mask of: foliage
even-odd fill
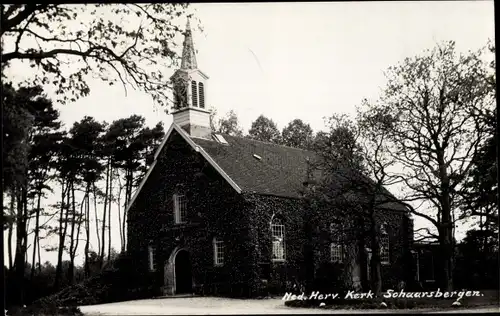
[[[499,274],[498,263],[499,256],[498,247],[498,234],[489,230],[482,229],[480,230],[471,230],[467,232],[467,236],[464,239],[458,246],[458,251],[454,276],[455,281],[459,287],[464,288],[498,289]]]
[[[138,185],[138,179],[152,162],[152,157],[165,133],[161,122],[152,128],[144,126],[144,118],[137,116],[120,120],[110,125],[87,116],[77,122],[67,131],[61,129],[58,111],[54,109],[51,100],[47,99],[40,87],[24,87],[16,89],[4,83],[3,103],[6,116],[2,116],[7,150],[2,152],[8,168],[4,169],[4,193],[9,193],[11,202],[4,210],[3,215],[7,222],[3,229],[8,229],[9,267],[12,267],[12,239],[15,228],[16,247],[14,267],[18,270],[17,277],[11,273],[9,277],[18,281],[12,282],[10,303],[31,300],[33,287],[38,287],[39,274],[43,274],[40,253],[40,239],[56,234],[59,240],[59,244],[45,249],[49,251],[58,251],[58,261],[51,287],[58,288],[79,280],[79,270],[73,266],[81,241],[85,241],[85,273],[87,277],[92,274],[94,255],[90,252],[91,214],[90,196],[93,192],[96,229],[97,234],[101,221],[103,230],[110,227],[98,217],[98,198],[101,191],[98,187],[105,171],[104,160],[109,156],[115,158],[114,167],[127,170],[132,177],[126,177],[129,199],[133,189]],[[53,180],[59,182],[61,190],[60,200],[57,204],[44,207],[41,203],[47,199],[52,190]],[[120,231],[125,232],[125,211],[118,209],[118,216],[124,215],[120,221]],[[22,274],[26,267],[26,260],[30,262],[31,275],[27,280]],[[33,251],[28,257],[28,237],[33,233],[33,241],[29,245]],[[70,253],[70,261],[65,263],[62,259],[64,251]],[[83,192],[83,198],[80,202],[74,197],[77,191]],[[112,256],[112,248],[108,246],[109,260]],[[81,227],[86,234],[82,239]],[[131,127],[131,120],[138,123]],[[125,241],[123,236],[122,244],[124,249]],[[103,137],[108,131],[108,138]]]
[[[327,145],[328,139],[328,133],[324,131],[318,131],[313,137],[312,143],[311,146],[311,150],[318,151],[316,150],[321,150],[321,148],[325,148],[328,144]]]
[[[364,101],[364,113],[373,113],[373,118],[382,118],[384,123],[376,127],[379,133],[384,134],[389,143],[385,151],[396,163],[399,171],[392,170],[390,177],[401,181],[405,201],[423,201],[428,203],[424,207],[433,212],[412,209],[413,213],[426,219],[436,227],[443,252],[443,273],[445,282],[442,286],[449,290],[453,287],[451,273],[453,269],[453,229],[455,221],[455,210],[459,207],[460,197],[464,189],[464,183],[487,133],[485,122],[482,118],[484,113],[494,107],[494,90],[489,81],[490,77],[487,65],[483,59],[483,50],[457,55],[454,42],[447,42],[427,51],[423,55],[405,59],[403,63],[389,68],[386,74],[387,84],[379,100],[374,103]]]
[[[21,180],[28,165],[28,160],[29,146],[26,140],[33,122],[33,118],[26,107],[18,105],[28,103],[39,95],[41,89],[35,88],[23,88],[17,90],[9,84],[2,84],[2,105],[3,113],[2,118],[3,136],[3,148],[2,152],[3,170],[2,175],[3,193],[7,189],[11,189],[15,183]]]
[[[251,124],[251,128],[248,133],[248,137],[252,139],[279,144],[281,143],[281,135],[278,129],[276,124],[273,120],[268,118],[263,115],[261,115]]]
[[[75,285],[67,287],[60,291],[54,294],[35,301],[33,305],[44,305],[50,302],[56,306],[73,306],[105,303],[142,298],[149,293],[137,288],[138,280],[134,268],[133,262],[128,258],[126,254],[121,254],[103,268],[103,270]]]
[[[116,169],[118,175],[119,189],[118,198],[119,208],[123,207],[123,217],[119,216],[121,243],[121,250],[124,251],[126,243],[125,238],[125,221],[127,215],[125,211],[132,197],[133,189],[138,186],[154,159],[154,155],[164,135],[163,125],[159,123],[152,129],[145,126],[145,118],[137,115],[132,115],[129,117],[113,121],[109,126],[103,136],[104,155],[109,159],[112,168]],[[123,189],[125,196],[123,203],[120,197]],[[120,179],[124,180],[123,185]]]
[[[489,136],[484,143],[479,149],[477,155],[473,158],[471,167],[468,178],[464,186],[462,212],[461,217],[466,218],[470,216],[479,216],[479,227],[488,230],[498,231],[498,176],[497,178],[498,170],[497,151],[498,141],[497,134],[496,109],[486,114],[485,118],[489,127],[488,132]]]
[[[311,145],[313,138],[313,131],[309,124],[304,123],[301,119],[296,119],[292,121],[283,129],[282,134],[283,145],[304,149],[308,149]]]
[[[88,95],[90,91],[86,75],[92,73],[111,85],[120,82],[126,87],[137,88],[149,94],[161,105],[165,105],[167,100],[168,82],[162,74],[163,70],[178,63],[174,37],[181,32],[175,20],[186,13],[187,3],[122,4],[100,3],[80,5],[56,4],[2,4],[0,8],[2,17],[1,27],[2,51],[2,69],[15,60],[27,60],[37,71],[32,79],[35,85],[48,84],[54,85],[60,102],[74,101],[79,97]]]
[[[43,194],[51,189],[46,183],[50,178],[49,170],[54,162],[53,155],[60,136],[56,130],[60,127],[59,114],[53,107],[52,102],[44,96],[41,87],[37,86],[22,87],[15,89],[9,84],[1,86],[5,92],[2,102],[6,115],[3,116],[4,129],[3,131],[7,147],[3,152],[3,158],[7,164],[4,173],[3,192],[10,191],[11,201],[8,216],[8,243],[9,267],[12,266],[11,239],[14,222],[16,229],[16,248],[14,265],[17,270],[17,278],[22,279],[22,274],[25,266],[24,262],[27,252],[29,219],[34,215],[36,221],[34,230],[33,259],[35,256],[39,239],[39,219],[41,211],[40,202]],[[22,301],[23,283],[20,281],[15,291],[18,295],[17,299]],[[28,202],[32,202],[31,207]]]
[[[56,269],[51,263],[47,261],[39,266],[38,263],[35,268],[35,273],[32,277],[30,271],[32,269],[31,265],[28,263],[25,268],[24,275],[24,282],[29,285],[25,290],[25,300],[23,304],[29,306],[35,301],[40,298],[54,294],[55,290],[54,285],[55,281]],[[6,269],[6,274],[5,283],[6,293],[5,300],[7,309],[14,306],[15,301],[13,296],[15,295],[12,290],[15,285],[18,281],[16,277],[13,269]],[[79,280],[83,279],[83,267],[76,267],[75,271],[76,279]],[[70,283],[67,277],[67,273],[63,273],[61,283],[64,287]],[[70,262],[65,260],[63,263],[63,271],[67,272]],[[94,267],[93,270],[94,276],[97,271]]]
[[[406,216],[406,208],[384,187],[392,183],[387,180],[385,167],[392,162],[384,160],[383,149],[384,142],[379,133],[373,133],[371,129],[374,125],[372,121],[366,122],[364,117],[361,113],[358,121],[354,122],[345,115],[333,115],[328,121],[330,129],[329,133],[324,133],[313,146],[319,158],[318,161],[310,161],[310,183],[306,195],[310,201],[311,212],[319,214],[320,222],[323,213],[332,207],[336,209],[337,220],[343,222],[342,244],[347,245],[352,245],[360,255],[361,261],[367,260],[365,253],[365,246],[371,249],[370,272],[371,288],[374,293],[380,293],[382,286],[380,256],[383,250],[379,240],[382,233],[380,228],[383,223],[377,215],[385,209],[400,212],[402,216]],[[403,249],[403,254],[408,247],[408,243]],[[401,263],[407,267],[409,262]]]
[[[226,115],[226,117],[222,118],[219,119],[217,124],[213,127],[213,131],[217,133],[223,134],[227,134],[233,136],[239,136],[239,137],[243,136],[243,132],[241,126],[240,128],[238,118],[236,114],[233,110],[230,110]]]

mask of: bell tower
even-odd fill
[[[211,139],[210,113],[207,109],[207,103],[206,92],[208,76],[198,69],[189,19],[185,29],[181,66],[173,75],[170,79],[173,87],[173,102],[174,100],[173,122],[177,124],[181,127],[192,137],[205,138]]]

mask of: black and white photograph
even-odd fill
[[[440,313],[500,313],[499,273],[498,150],[494,1],[333,1],[329,2],[257,2],[0,4],[1,43],[3,303],[5,315],[168,315]]]

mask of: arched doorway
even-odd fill
[[[175,259],[175,294],[181,294],[192,293],[192,284],[191,265],[189,253],[185,250],[181,250],[176,253]]]

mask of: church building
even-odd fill
[[[338,223],[335,208],[325,213],[320,226],[310,227],[303,194],[308,176],[308,162],[316,158],[315,152],[245,138],[213,133],[210,123],[208,76],[198,68],[191,31],[188,22],[184,42],[181,66],[171,78],[174,91],[173,121],[155,155],[155,160],[140,184],[127,209],[128,239],[127,252],[134,260],[136,270],[153,288],[156,295],[198,294],[205,295],[243,296],[249,297],[296,290],[315,283],[320,274],[329,276],[334,280],[339,274],[348,275],[346,286],[351,289],[360,288],[370,277],[368,260],[358,259],[370,257],[370,248],[363,245],[364,256],[359,256],[358,242],[343,240],[339,231],[346,225]],[[381,267],[383,287],[392,288],[409,277],[408,254],[412,243],[413,230],[408,211],[403,205],[393,203],[377,214],[380,223]]]

